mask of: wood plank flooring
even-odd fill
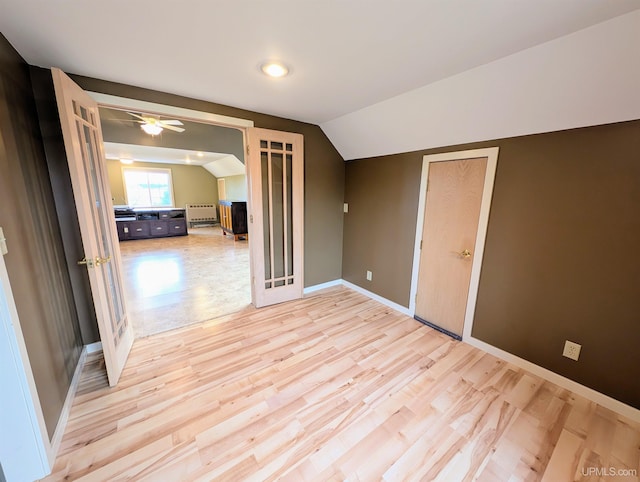
[[[137,340],[118,387],[108,388],[100,357],[93,357],[84,370],[53,474],[45,480],[129,480],[152,481],[269,480],[302,481],[352,480],[499,481],[636,480],[640,461],[640,425],[466,344],[451,339],[356,292],[341,287],[326,290],[300,300],[259,310],[249,308],[230,316]],[[612,467],[632,475],[619,478],[599,475]]]

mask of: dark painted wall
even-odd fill
[[[73,293],[83,344],[90,344],[100,340],[96,316],[87,269],[76,262],[85,257],[66,154],[52,77],[50,70],[31,66],[30,70],[40,129],[42,134],[50,181],[55,201],[55,206],[60,226],[64,252]]]
[[[640,258],[634,254],[640,242],[640,121],[622,123],[493,141],[348,162],[346,169],[345,202],[349,202],[349,213],[345,215],[343,278],[408,307],[421,163],[424,154],[494,146],[500,146],[493,198],[474,323],[473,336],[640,409],[640,265]],[[560,356],[566,338],[583,345],[578,363]],[[373,282],[365,280],[365,270],[373,270]]]
[[[62,242],[29,73],[29,66],[0,34],[0,225],[4,228],[9,251],[5,260],[38,393],[49,435],[53,435],[82,347],[82,342]]]
[[[344,202],[348,203],[348,213],[344,214],[344,245],[342,278],[363,287],[403,306],[408,306],[412,265],[422,157],[417,154],[402,154],[349,162],[346,166]],[[366,280],[366,270],[372,271],[373,275],[371,282]]]
[[[135,119],[124,111],[120,111],[113,109],[99,108],[103,138],[103,142],[113,142],[137,145],[222,153],[235,155],[244,164],[243,136],[241,131],[237,129],[184,120],[182,127],[186,132],[179,133],[166,129],[159,136],[151,136],[145,133]]]
[[[85,90],[97,92],[229,116],[253,120],[256,127],[300,133],[304,135],[305,155],[305,287],[341,278],[342,269],[342,252],[343,220],[342,207],[344,191],[344,163],[342,158],[318,126],[189,98],[116,83],[72,75],[73,79]]]

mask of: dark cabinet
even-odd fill
[[[233,235],[235,240],[237,240],[242,237],[246,239],[248,235],[247,214],[246,202],[242,201],[235,201],[219,200],[220,214],[220,223],[223,230],[223,234],[228,234]]]
[[[159,236],[163,237],[168,235],[169,230],[168,229],[168,221],[152,221],[149,223],[150,235],[153,236]]]
[[[116,216],[116,223],[119,241],[127,240],[142,239],[154,237],[161,237],[187,235],[187,229],[185,211],[184,209],[168,209],[164,210],[130,210],[125,220],[120,217]]]
[[[187,225],[185,219],[170,219],[168,222],[168,235],[187,235]]]
[[[133,221],[129,223],[128,229],[129,231],[129,238],[145,238],[149,237],[150,233],[150,225],[148,221]]]

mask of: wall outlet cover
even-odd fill
[[[563,356],[571,359],[577,361],[579,357],[581,349],[581,345],[572,341],[566,340],[564,345]]]
[[[366,279],[369,281],[373,280],[372,279],[372,272],[367,270],[366,273]]]

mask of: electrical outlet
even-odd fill
[[[348,213],[349,208],[348,203],[344,203],[343,207],[343,211],[344,213]]]
[[[571,359],[577,361],[579,357],[581,349],[581,345],[577,343],[566,340],[564,345],[563,356]]]
[[[366,279],[369,281],[373,280],[372,279],[372,272],[367,270],[366,273]]]

